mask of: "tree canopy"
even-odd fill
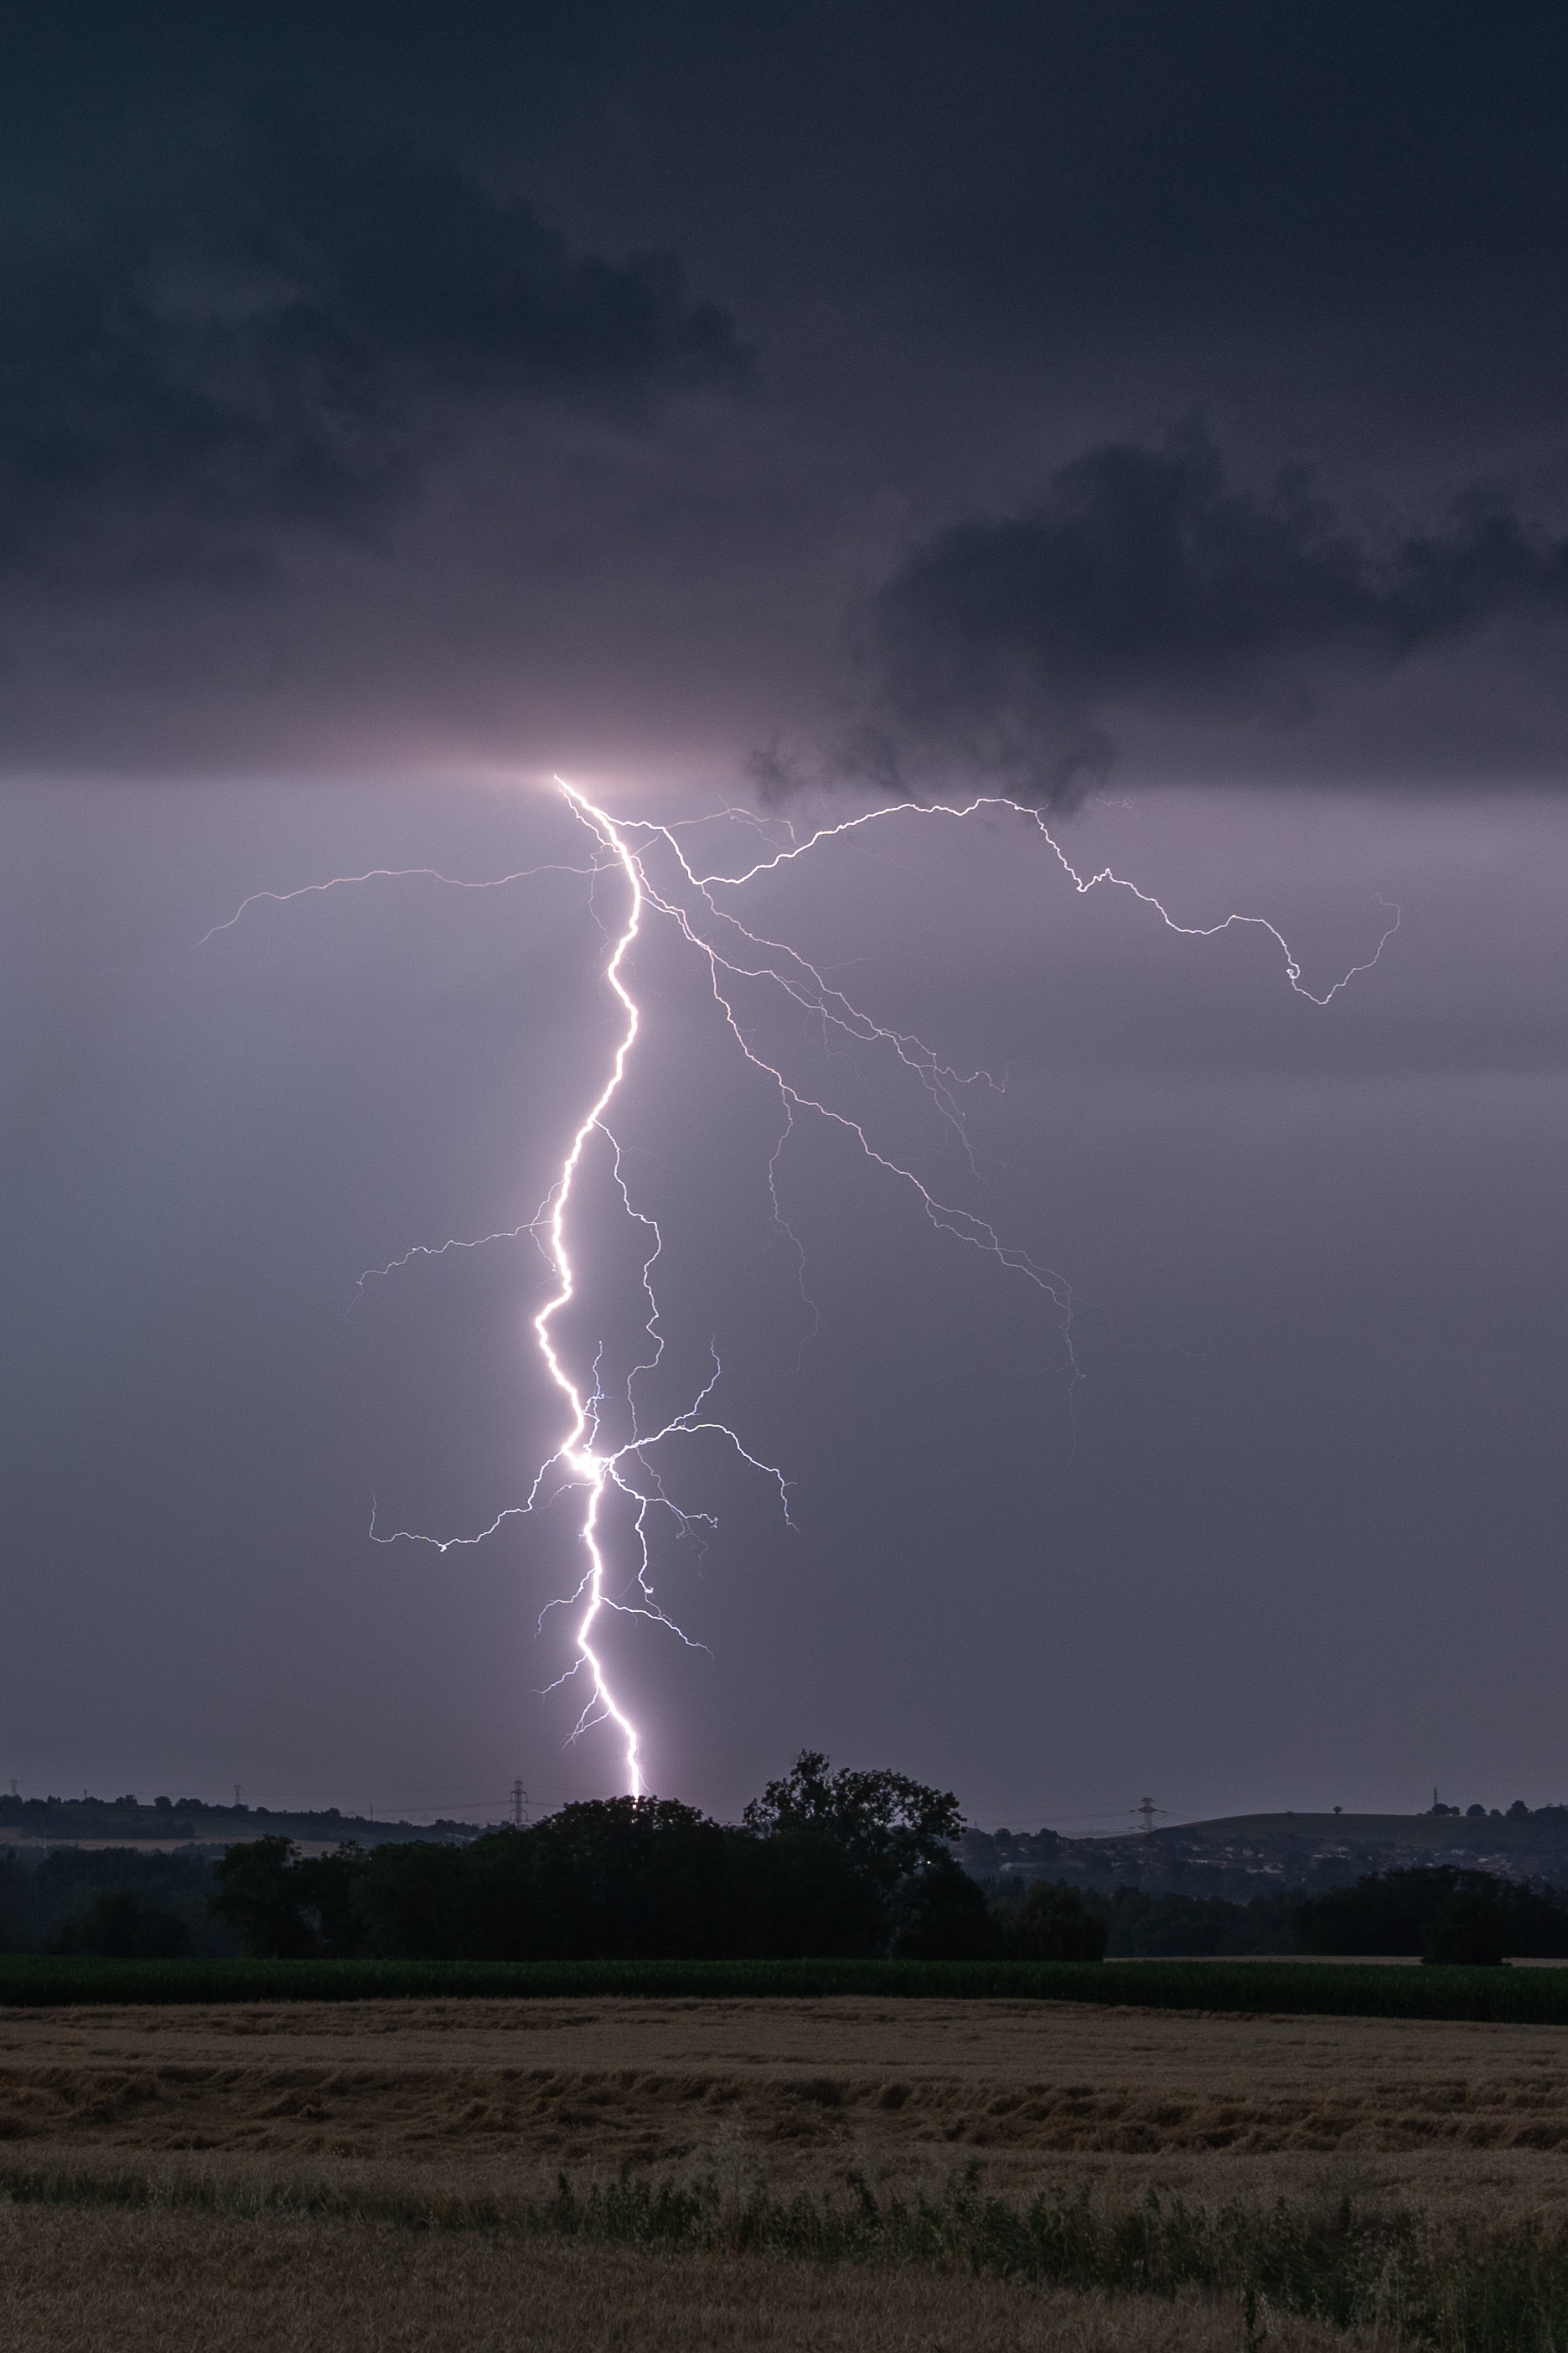
[[[787,1776],[773,1781],[744,1809],[744,1824],[761,1836],[793,1831],[811,1831],[832,1840],[888,1892],[905,1876],[934,1862],[965,1827],[956,1798],[889,1769],[833,1768],[824,1753],[803,1750]]]

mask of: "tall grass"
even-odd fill
[[[1361,2324],[1436,2353],[1563,2353],[1568,2347],[1568,2233],[1535,2221],[1468,2224],[1407,2212],[1359,2212],[1349,2198],[1318,2206],[1200,2205],[1152,2194],[1135,2207],[1044,2193],[1026,2207],[981,2193],[973,2166],[936,2195],[882,2196],[853,2176],[847,2192],[777,2199],[762,2180],[724,2192],[715,2179],[655,2182],[630,2175],[580,2189],[563,2174],[552,2195],[534,2201],[402,2189],[347,2190],[332,2182],[188,2175],[176,2178],[7,2165],[0,2173],[0,2190],[22,2204],[181,2208],[240,2214],[350,2215],[424,2229],[488,2229],[604,2244],[987,2274],[1115,2295],[1173,2296],[1196,2291],[1241,2303],[1251,2344],[1263,2344],[1271,2309],[1346,2328]]]
[[[374,1999],[602,1997],[763,1999],[860,1995],[890,1998],[1034,2000],[1254,2013],[1361,2015],[1568,2024],[1568,1968],[1405,1968],[1328,1963],[1135,1961],[1117,1964],[885,1961],[589,1961],[550,1963],[210,1960],[119,1961],[16,1955],[0,1957],[0,2006],[362,2000]]]
[[[773,2200],[761,2189],[726,2205],[710,2182],[685,2189],[629,2179],[579,2194],[563,2178],[545,2220],[553,2232],[620,2242],[668,2242],[742,2253],[766,2251],[829,2261],[867,2260],[1026,2278],[1102,2293],[1173,2295],[1191,2287],[1239,2299],[1249,2316],[1268,2306],[1343,2327],[1373,2323],[1440,2353],[1555,2353],[1568,2344],[1568,2236],[1532,2221],[1498,2226],[1436,2225],[1412,2214],[1359,2215],[1348,2198],[1319,2210],[1231,2202],[1213,2209],[1152,2194],[1139,2206],[1119,2210],[1042,2194],[1025,2209],[978,2192],[973,2170],[952,2181],[941,2198],[883,2199],[858,2181],[849,2200]]]

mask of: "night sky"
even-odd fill
[[[527,1236],[398,1261],[531,1219],[618,1034],[605,959],[626,904],[552,776],[734,871],[795,835],[915,804],[748,887],[743,910],[873,1018],[983,1082],[962,1091],[973,1156],[889,1052],[752,988],[747,1035],[879,1149],[1051,1271],[1048,1294],[934,1229],[898,1177],[776,1093],[725,1032],[705,966],[668,921],[649,923],[626,966],[645,1013],[616,1124],[628,1187],[664,1236],[662,1410],[723,1366],[713,1401],[777,1487],[717,1440],[690,1440],[665,1462],[671,1495],[719,1526],[677,1542],[656,1514],[654,1583],[689,1640],[618,1621],[606,1641],[650,1783],[727,1816],[805,1745],[952,1786],[973,1819],[1113,1829],[1146,1792],[1173,1814],[1567,1799],[1568,16],[1558,6],[1328,0],[60,5],[14,16],[0,86],[1,1775],[26,1794],[155,1792],[478,1814],[622,1786],[605,1728],[571,1744],[567,1626],[537,1618],[579,1572],[568,1506],[442,1555],[377,1529],[471,1535],[525,1495],[562,1430],[528,1324],[550,1271]],[[579,1373],[636,1360],[640,1234],[591,1149],[571,1217],[581,1281],[559,1329]],[[1029,812],[1081,874],[1109,864],[1193,927],[1104,887],[1080,895]]]

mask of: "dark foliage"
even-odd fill
[[[258,1958],[515,1963],[854,1960],[893,1955],[931,1961],[1052,1960],[1291,1953],[1400,1955],[1471,1965],[1503,1957],[1568,1957],[1568,1894],[1452,1866],[1394,1870],[1313,1896],[1282,1891],[1242,1902],[1121,1886],[1104,1892],[1009,1874],[981,1886],[958,1865],[939,1828],[956,1812],[951,1798],[892,1774],[837,1774],[809,1754],[752,1809],[746,1827],[724,1827],[673,1801],[622,1799],[571,1807],[529,1829],[495,1831],[460,1844],[438,1838],[305,1856],[277,1831],[230,1848],[219,1863],[202,1853],[63,1847],[34,1862],[25,1852],[0,1850],[0,1952],[143,1958],[247,1952]]]
[[[364,1859],[357,1845],[346,1842],[331,1853],[300,1860],[291,1866],[293,1884],[289,1891],[319,1949],[352,1954],[362,1948],[356,1905],[356,1890]],[[450,1847],[441,1845],[419,1850],[446,1856],[454,1852]]]
[[[62,1847],[36,1859],[14,1849],[0,1853],[0,1952],[58,1950],[102,1954],[123,1948],[147,1958],[189,1952],[214,1957],[236,1951],[236,1941],[206,1915],[213,1863],[206,1855],[118,1848]],[[126,1901],[135,1905],[142,1925],[133,1931],[127,1928]]]
[[[762,1957],[785,1959],[822,1955],[867,1957],[882,1951],[887,1930],[887,1909],[881,1888],[858,1867],[854,1852],[824,1829],[783,1828],[763,1838],[747,1831],[730,1832],[730,1853],[740,1903],[744,1950]]]
[[[1457,1890],[1442,1903],[1428,1926],[1422,1955],[1425,1963],[1439,1965],[1495,1966],[1503,1962],[1509,1948],[1510,1925],[1510,1908],[1497,1888],[1465,1887]]]
[[[100,1894],[84,1914],[67,1922],[55,1941],[54,1951],[63,1955],[79,1955],[115,1959],[171,1959],[189,1955],[192,1934],[185,1921],[170,1908],[147,1902],[133,1893],[123,1891]]]
[[[215,1870],[209,1912],[230,1929],[246,1954],[265,1958],[300,1958],[321,1947],[304,1915],[306,1884],[289,1841],[280,1836],[269,1836],[228,1849]]]
[[[890,1951],[897,1957],[933,1960],[966,1960],[988,1958],[1005,1950],[1001,1930],[980,1886],[945,1852],[904,1883],[897,1907]],[[1074,1953],[1061,1957],[1100,1957]]]
[[[325,1935],[322,1940],[328,1951],[453,1957],[463,1948],[468,1918],[473,1907],[474,1852],[446,1845],[416,1843],[344,1858],[353,1877],[347,1933],[338,1940]]]
[[[31,1906],[31,1883],[34,1874],[26,1872],[14,1848],[0,1852],[0,1949],[7,1952],[26,1949],[32,1941],[26,1932]]]
[[[953,1860],[944,1841],[961,1824],[954,1799],[891,1772],[831,1772],[826,1758],[808,1754],[749,1811],[745,1827],[726,1828],[678,1801],[630,1797],[570,1805],[531,1827],[490,1832],[464,1846],[419,1841],[301,1860],[284,1837],[270,1836],[229,1848],[215,1872],[211,1912],[255,1957],[326,1957],[528,1962],[878,1955],[894,1949],[937,1957],[981,1957],[996,1948],[984,1896]]]
[[[1553,1888],[1510,1881],[1483,1872],[1444,1866],[1399,1870],[1362,1878],[1353,1886],[1316,1896],[1296,1906],[1294,1921],[1299,1947],[1307,1953],[1460,1958],[1458,1952],[1427,1953],[1435,1930],[1445,1947],[1468,1936],[1499,1946],[1495,1957],[1568,1957],[1568,1901]]]
[[[831,1769],[826,1755],[804,1750],[786,1778],[768,1784],[762,1798],[748,1804],[743,1816],[747,1827],[763,1836],[788,1830],[816,1831],[840,1845],[862,1871],[889,1894],[903,1877],[933,1862],[964,1828],[956,1799],[889,1770]]]
[[[657,1957],[676,1951],[695,1958],[733,1950],[736,1922],[725,1835],[720,1826],[676,1800],[623,1798],[567,1807],[527,1834],[511,1836],[528,1848],[533,1905],[530,1957]]]
[[[1106,1956],[1109,1926],[1103,1915],[1090,1909],[1080,1891],[1058,1883],[1034,1882],[1017,1900],[998,1904],[995,1913],[1001,1949],[1010,1957],[1034,1961],[1098,1961]]]
[[[1090,1894],[1087,1899],[1089,1909],[1104,1918],[1108,1931],[1107,1950],[1114,1957],[1241,1956],[1291,1952],[1298,1948],[1292,1920],[1300,1897],[1283,1892],[1236,1903],[1217,1896],[1196,1896],[1173,1893],[1152,1896],[1135,1887],[1121,1887],[1109,1895]]]
[[[216,1870],[212,1909],[245,1950],[258,1957],[520,1962],[910,1957],[933,1960],[1076,1962],[1115,1957],[1306,1953],[1422,1956],[1472,1964],[1507,1954],[1568,1957],[1568,1904],[1553,1891],[1450,1867],[1394,1871],[1310,1898],[1281,1892],[1246,1902],[1120,1888],[1108,1894],[1013,1876],[981,1886],[956,1862],[942,1831],[957,1812],[952,1799],[891,1774],[837,1774],[810,1753],[749,1810],[746,1826],[727,1828],[673,1800],[625,1798],[572,1805],[528,1829],[494,1831],[460,1847],[432,1841],[302,1859],[279,1836],[231,1848]]]

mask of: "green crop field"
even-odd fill
[[[758,1999],[848,1995],[944,2000],[1002,1999],[1276,2014],[1361,2015],[1568,2024],[1568,1968],[1394,1968],[1329,1963],[1141,1961],[1117,1964],[883,1961],[584,1961],[552,1963],[231,1960],[115,1961],[32,1956],[0,1956],[0,2006],[52,2007],[78,2004],[317,2001],[413,1999],[591,1997]]]

